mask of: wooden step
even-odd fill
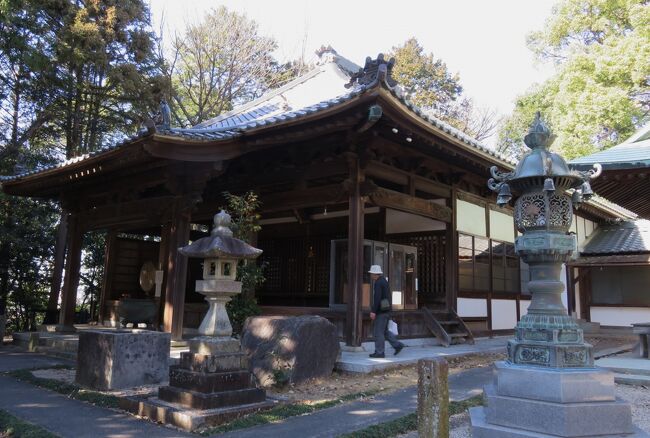
[[[437,321],[442,325],[458,325],[461,323],[458,321],[454,321],[450,320],[446,321],[442,320]]]
[[[466,337],[470,335],[466,332],[460,332],[458,333],[448,333],[448,334],[451,338],[455,338]]]

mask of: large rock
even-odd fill
[[[249,357],[249,368],[254,373],[261,385],[267,386],[284,381],[291,383],[297,383],[316,378],[323,378],[332,374],[340,349],[336,327],[324,317],[308,315],[310,316],[287,317],[281,316],[253,317],[246,320],[241,341],[242,347]]]
[[[171,335],[166,333],[142,330],[85,330],[80,332],[78,349],[76,379],[77,383],[98,390],[107,390],[129,388],[143,385],[160,383],[167,380],[169,367],[168,365]]]

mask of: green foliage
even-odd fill
[[[233,334],[237,335],[241,333],[244,324],[247,318],[253,316],[261,315],[261,310],[257,304],[256,300],[243,294],[237,294],[226,305],[227,310],[233,330]]]
[[[259,265],[254,261],[242,261],[238,267],[237,280],[242,282],[242,294],[236,296],[226,305],[233,328],[233,333],[237,334],[241,333],[245,319],[262,313],[254,297],[255,289],[265,281],[263,273],[263,266]],[[260,216],[258,212],[260,205],[259,196],[252,191],[241,195],[235,195],[227,192],[223,194],[228,205],[224,208],[231,214],[233,235],[238,238],[250,244],[256,233],[262,229],[259,223]]]
[[[410,94],[410,100],[421,108],[428,109],[434,109],[438,115],[444,116],[451,113],[451,104],[460,96],[462,89],[458,75],[453,75],[449,72],[445,63],[440,59],[435,59],[432,53],[425,53],[423,48],[415,38],[410,38],[402,45],[393,47],[390,53],[390,57],[394,57],[396,61],[393,71],[393,76]]]
[[[1,409],[0,412],[0,436],[3,438],[59,438],[59,436],[48,431],[38,426],[18,418]]]
[[[450,124],[480,141],[492,135],[497,127],[496,113],[492,110],[484,108],[476,108],[472,100],[462,95],[463,91],[458,74],[452,75],[443,61],[434,57],[432,53],[425,53],[423,48],[415,38],[410,38],[402,45],[393,47],[388,56],[394,57],[396,62],[393,71],[393,76],[407,92],[411,101],[418,106],[429,111],[438,118]]]
[[[517,99],[515,112],[504,124],[500,132],[499,149],[517,157],[521,152],[521,142],[535,111],[539,110],[551,125],[557,137],[554,147],[570,159],[605,149],[624,140],[649,118],[650,112],[650,29],[650,5],[644,0],[562,0],[554,9],[543,30],[529,35],[529,46],[541,60],[551,60],[557,64],[557,73],[544,83],[535,87]]]
[[[234,104],[253,99],[268,89],[268,72],[276,65],[271,55],[277,46],[274,39],[260,35],[257,23],[244,15],[233,12],[221,6],[203,16],[201,21],[187,26],[184,33],[176,36],[172,42],[172,54],[164,69],[173,86],[171,108],[176,122],[182,126],[199,124],[231,109]]]

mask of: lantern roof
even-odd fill
[[[600,165],[596,164],[593,169],[586,171],[571,170],[562,156],[549,150],[554,138],[550,130],[541,117],[538,111],[528,133],[524,138],[524,142],[531,150],[523,156],[512,172],[500,172],[495,165],[491,170],[493,178],[488,181],[489,188],[495,191],[499,191],[504,200],[510,197],[510,188],[517,192],[522,193],[536,188],[553,191],[557,189],[565,190],[583,187],[585,183],[599,175],[601,170]],[[592,194],[589,187],[588,192]]]
[[[243,241],[234,237],[231,228],[231,216],[223,210],[214,216],[214,226],[211,232],[211,235],[197,240],[186,246],[178,249],[182,254],[191,258],[222,258],[245,259],[254,259],[261,255],[262,250],[254,247]]]

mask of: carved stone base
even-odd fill
[[[515,339],[508,342],[508,351],[509,361],[514,364],[531,365],[562,368],[593,367],[593,361],[592,346],[584,342],[583,332],[572,317],[565,315],[551,315],[527,314],[517,325]]]
[[[593,359],[592,346],[586,343],[576,344],[564,344],[541,342],[510,340],[507,347],[510,362],[516,364],[563,368],[572,368],[593,367]]]

